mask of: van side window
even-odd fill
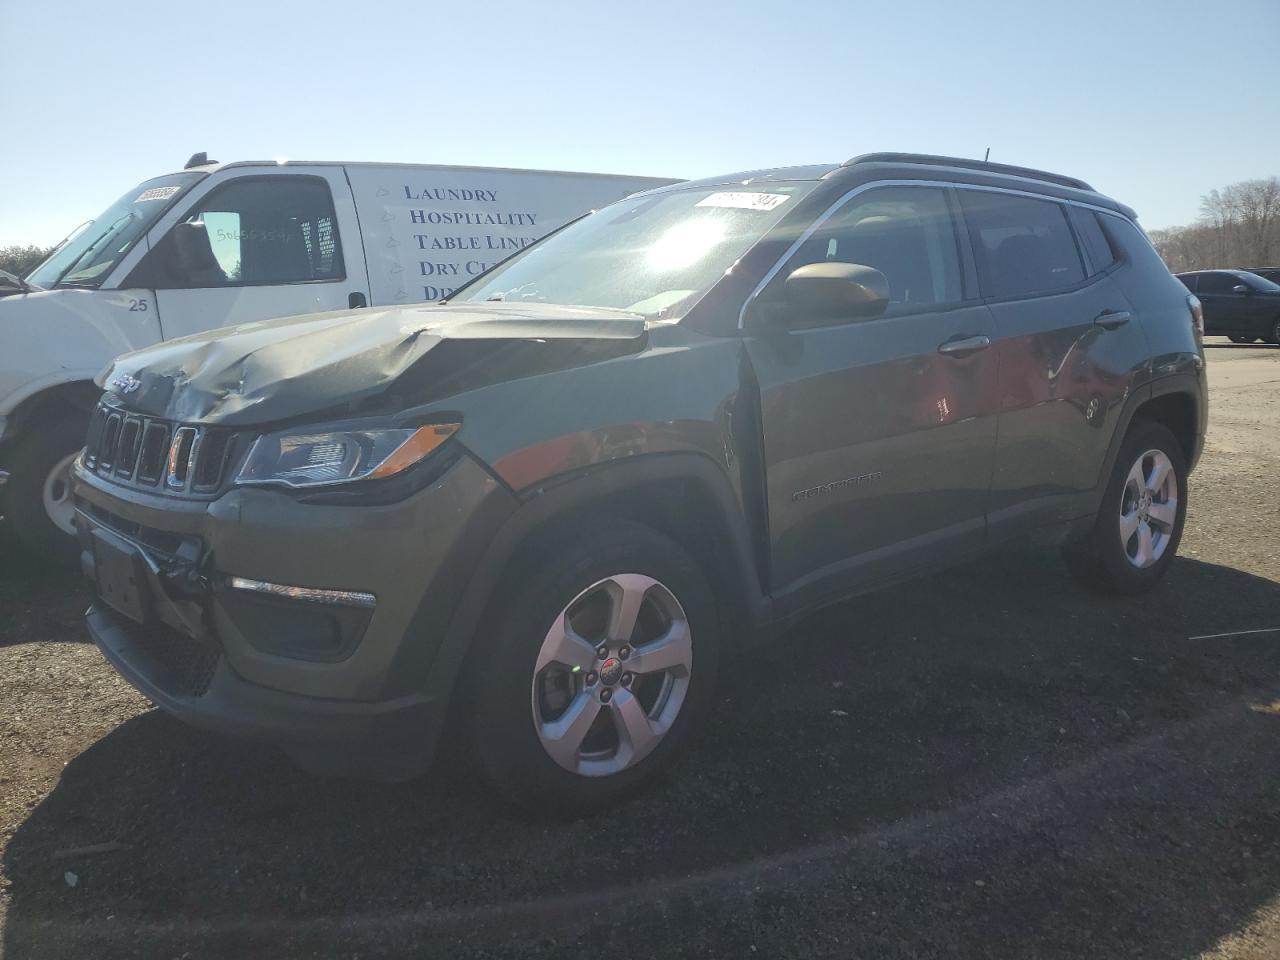
[[[778,275],[783,279],[800,266],[820,262],[844,262],[872,267],[885,274],[890,290],[889,314],[960,301],[962,271],[955,225],[944,192],[938,188],[888,187],[874,189],[855,197],[807,240]]]
[[[1084,271],[1081,256],[1067,222],[1063,205],[1052,201],[970,189],[960,189],[962,204],[984,270],[986,295],[996,298],[1010,298],[1050,293],[1071,287],[1083,281]]]
[[[1191,273],[1178,276],[1178,278],[1189,291],[1194,293],[1197,288],[1198,274]]]
[[[1092,267],[1091,274],[1102,273],[1115,262],[1116,258],[1097,219],[1097,214],[1088,209],[1074,206],[1068,206],[1069,216]]]
[[[153,251],[153,285],[159,289],[184,289],[235,286],[260,286],[344,279],[343,258],[329,186],[320,176],[242,177],[214,190],[197,202],[181,221],[175,225]]]

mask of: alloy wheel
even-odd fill
[[[693,662],[692,636],[686,614],[671,590],[650,576],[632,573],[610,576],[587,587],[560,612],[542,642],[535,666],[532,687],[532,720],[544,751],[561,767],[581,776],[611,776],[639,764],[657,747],[678,716],[687,696]]]
[[[1172,462],[1163,451],[1152,448],[1138,457],[1127,474],[1120,504],[1119,525],[1121,540],[1126,557],[1132,565],[1145,570],[1160,561],[1171,541],[1177,519],[1179,484]]]

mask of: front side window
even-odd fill
[[[1241,279],[1232,274],[1221,272],[1209,272],[1201,275],[1198,287],[1198,293],[1214,295],[1232,295],[1234,287],[1242,284]]]
[[[998,299],[1047,294],[1075,286],[1084,280],[1083,264],[1062,205],[1052,201],[963,188],[960,192],[964,211],[980,257],[985,263],[987,295]]]
[[[206,174],[198,171],[165,176],[146,181],[126,194],[77,233],[25,279],[33,286],[42,289],[58,287],[95,288],[103,283],[114,268],[163,213]]]
[[[943,189],[920,187],[883,187],[856,196],[834,214],[802,244],[778,275],[780,284],[798,267],[823,262],[855,264],[875,268],[885,276],[890,294],[887,316],[962,300],[962,272],[955,226]]]
[[[327,183],[321,177],[291,176],[241,177],[209,192],[165,236],[150,255],[149,284],[159,289],[184,289],[232,286],[263,286],[343,279],[345,274],[332,200]]]
[[[455,302],[496,301],[530,302],[608,308],[656,319],[673,320],[684,316],[728,270],[817,184],[809,181],[782,181],[670,190],[622,200],[578,221],[525,250],[454,295]]]

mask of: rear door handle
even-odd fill
[[[1118,328],[1128,322],[1131,318],[1131,313],[1128,311],[1115,311],[1107,310],[1100,314],[1094,318],[1094,324],[1108,330],[1113,330]]]
[[[938,347],[939,353],[955,358],[961,358],[985,349],[990,346],[990,338],[984,334],[976,336],[954,339],[945,342]]]

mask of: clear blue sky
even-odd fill
[[[284,4],[222,0],[217,3],[73,0],[43,6],[20,0],[0,0],[0,243],[53,242],[142,179],[178,168],[194,150],[221,160],[274,158],[400,161],[539,167],[694,177],[760,166],[836,160],[873,150],[907,150],[977,157],[990,145],[993,160],[1038,166],[1082,177],[1137,208],[1148,229],[1192,220],[1202,193],[1233,181],[1280,174],[1280,2],[962,2],[784,3],[649,0],[639,3],[479,0]]]

